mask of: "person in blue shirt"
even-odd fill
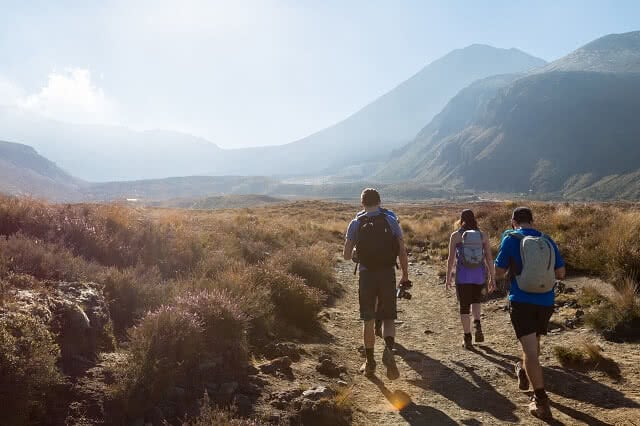
[[[545,293],[530,293],[522,291],[518,286],[516,276],[522,271],[523,263],[520,251],[520,239],[512,234],[516,232],[522,235],[539,237],[543,233],[533,228],[533,213],[528,207],[519,207],[513,210],[511,222],[512,230],[506,231],[503,235],[499,251],[495,261],[495,270],[496,278],[500,279],[509,276],[510,282],[509,300],[511,321],[517,337],[521,344],[523,352],[522,362],[518,362],[515,367],[520,389],[527,390],[530,382],[534,391],[534,396],[529,407],[530,414],[543,419],[552,419],[549,400],[544,388],[543,371],[539,362],[540,348],[540,336],[547,334],[548,324],[554,310],[555,297],[553,289]],[[555,253],[555,263],[554,267],[556,279],[565,279],[565,269],[564,262],[554,241],[549,239]]]
[[[355,247],[359,262],[359,298],[360,318],[364,321],[363,336],[366,359],[360,370],[366,374],[374,374],[376,366],[374,355],[375,336],[374,325],[376,319],[382,320],[385,345],[382,360],[387,369],[387,377],[393,380],[400,376],[396,365],[393,352],[395,341],[395,321],[397,317],[396,300],[396,283],[395,270],[396,258],[399,258],[402,272],[401,283],[408,282],[408,259],[403,240],[402,231],[395,217],[389,214],[387,210],[380,208],[381,200],[378,191],[368,187],[361,193],[361,203],[364,210],[351,221],[347,230],[343,253],[344,260],[353,259],[353,251]]]

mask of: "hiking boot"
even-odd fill
[[[553,417],[550,408],[550,403],[549,398],[540,399],[535,396],[531,398],[531,402],[529,405],[529,410],[530,414],[542,420],[551,420]]]
[[[367,376],[375,375],[376,365],[375,361],[371,362],[367,361],[365,361],[360,368],[360,372],[366,375]]]
[[[390,348],[386,347],[383,352],[382,360],[383,364],[387,367],[387,376],[390,380],[394,380],[400,377],[399,371],[396,364],[394,354]]]
[[[525,370],[522,366],[521,362],[519,360],[515,365],[515,372],[518,379],[518,385],[520,390],[528,390],[529,386],[529,381]]]
[[[473,347],[472,341],[472,337],[470,333],[464,335],[463,347],[466,349],[472,349]]]
[[[480,325],[478,323],[475,327],[475,343],[480,343],[484,342],[484,336]]]

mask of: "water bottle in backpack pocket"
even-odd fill
[[[526,236],[516,232],[512,232],[509,234],[519,240],[520,251],[522,262],[522,269],[519,274],[515,275],[517,285],[522,291],[532,293],[546,293],[554,289],[555,283],[555,252],[552,244],[547,236],[543,234],[540,236]]]

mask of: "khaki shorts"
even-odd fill
[[[361,270],[359,274],[359,294],[360,318],[365,321],[379,319],[377,320],[397,319],[396,298],[396,284],[395,271],[393,267],[376,270]]]

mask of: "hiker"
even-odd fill
[[[533,416],[546,420],[552,419],[549,399],[544,387],[543,371],[539,362],[540,350],[540,336],[547,334],[548,324],[554,309],[555,297],[554,293],[555,281],[564,279],[565,273],[564,262],[554,241],[548,236],[533,228],[533,213],[528,207],[519,207],[513,210],[511,222],[512,230],[505,231],[495,263],[496,278],[508,277],[511,282],[509,294],[509,300],[511,321],[517,338],[521,343],[523,354],[522,361],[516,363],[515,370],[520,390],[527,390],[530,384],[535,392],[528,410]]]
[[[375,374],[376,363],[374,357],[375,332],[374,325],[376,319],[382,320],[382,332],[385,343],[382,360],[387,369],[387,377],[392,380],[398,378],[399,374],[393,352],[395,341],[395,321],[397,317],[396,302],[396,281],[395,272],[396,258],[399,257],[402,274],[401,283],[408,283],[408,260],[401,229],[396,219],[385,210],[380,207],[381,201],[379,193],[375,189],[367,188],[361,193],[361,204],[365,211],[350,222],[347,231],[343,254],[345,260],[352,259],[354,247],[359,264],[359,296],[360,318],[364,321],[363,334],[366,360],[360,370],[367,375]]]
[[[460,228],[450,235],[448,265],[445,285],[447,292],[451,287],[455,271],[455,285],[460,308],[460,316],[464,334],[462,346],[466,349],[472,349],[471,318],[470,312],[474,317],[475,342],[480,343],[484,341],[484,337],[481,325],[481,313],[482,291],[488,277],[488,291],[492,293],[495,288],[493,261],[488,237],[484,232],[480,231],[474,214],[472,210],[464,209],[461,214],[459,223]]]

